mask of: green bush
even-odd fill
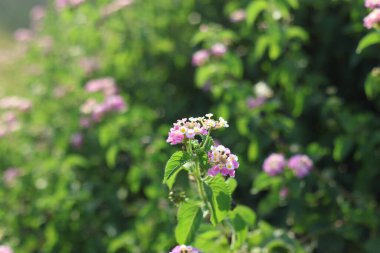
[[[380,246],[379,227],[379,188],[380,136],[379,71],[377,67],[378,31],[367,32],[361,22],[368,13],[361,2],[341,0],[258,0],[200,1],[158,0],[132,1],[121,8],[107,0],[96,0],[60,9],[50,2],[44,19],[31,22],[33,38],[18,45],[24,50],[31,109],[16,113],[22,129],[0,137],[0,169],[4,174],[10,167],[18,168],[16,179],[0,182],[0,244],[10,244],[16,253],[28,252],[167,252],[175,246],[176,205],[168,200],[169,192],[162,183],[165,163],[175,149],[165,142],[172,123],[184,117],[199,116],[211,112],[228,120],[230,129],[214,133],[216,140],[231,148],[239,158],[240,166],[236,173],[237,188],[232,196],[233,202],[242,205],[256,216],[256,221],[239,230],[242,239],[234,249],[229,250],[230,238],[221,236],[219,230],[205,220],[189,243],[205,252],[377,252]],[[93,121],[90,127],[83,127],[83,104],[89,99],[104,100],[100,93],[86,93],[86,83],[106,77],[113,78],[126,105],[125,110],[108,113],[99,121]],[[313,173],[299,180],[289,169],[279,176],[269,176],[262,171],[263,161],[272,153],[281,153],[288,157],[298,153],[306,154],[314,161]],[[181,172],[170,196],[174,200],[193,186]],[[212,51],[218,42],[226,47],[226,53],[213,53],[192,65],[192,56],[200,50]],[[260,85],[265,88],[265,99],[259,96]],[[286,188],[289,194],[280,194]]]

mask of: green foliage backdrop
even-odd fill
[[[12,167],[19,168],[19,175],[12,184],[0,181],[0,243],[11,245],[16,253],[59,252],[108,252],[112,253],[167,252],[175,245],[176,206],[167,199],[169,192],[162,182],[165,164],[174,148],[165,142],[172,122],[184,117],[199,116],[210,112],[229,120],[229,129],[216,133],[216,137],[238,154],[240,165],[236,177],[238,183],[232,199],[256,211],[257,221],[242,229],[240,236],[245,239],[234,252],[322,252],[361,252],[376,253],[380,247],[379,223],[380,133],[379,72],[377,68],[379,45],[373,45],[377,32],[357,49],[360,40],[369,33],[361,23],[367,12],[361,1],[337,0],[224,0],[137,0],[108,12],[112,1],[96,0],[58,10],[53,2],[49,3],[43,20],[33,21],[32,39],[19,43],[25,53],[24,62],[32,108],[18,115],[21,125],[21,130],[0,137],[0,173]],[[110,114],[89,128],[80,127],[81,107],[93,95],[85,91],[87,81],[112,76],[127,106],[127,111]],[[288,156],[298,153],[308,154],[314,162],[313,172],[301,180],[287,173],[279,177],[270,177],[261,170],[264,159],[276,151]],[[228,252],[228,242],[219,236],[211,226],[202,225],[192,244],[206,252]],[[192,66],[191,57],[199,49],[209,50],[216,42],[227,46],[227,52],[219,57],[212,57],[200,66]],[[260,82],[266,82],[273,94],[260,107],[248,105],[255,97],[254,86]],[[77,147],[72,145],[73,136],[80,133],[84,141]],[[238,9],[246,15],[240,20],[230,20]],[[285,186],[290,192],[284,199],[278,194]],[[184,174],[178,173],[178,181],[187,182]],[[176,183],[173,189],[180,191],[190,185],[180,187]],[[83,67],[83,61],[91,62],[90,67]]]

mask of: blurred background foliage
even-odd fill
[[[163,168],[173,148],[165,142],[169,128],[176,119],[213,113],[228,120],[231,127],[217,134],[217,139],[239,156],[240,165],[236,177],[238,184],[233,197],[235,202],[251,207],[256,212],[257,220],[243,235],[245,239],[234,252],[356,252],[376,253],[380,247],[379,223],[380,169],[380,113],[377,44],[356,52],[359,40],[369,32],[362,27],[362,18],[368,14],[361,1],[337,0],[223,0],[147,0],[123,1],[93,0],[58,8],[55,2],[2,0],[0,4],[0,25],[2,29],[0,72],[1,96],[23,96],[31,101],[31,109],[13,112],[19,124],[18,130],[0,137],[0,170],[4,175],[0,185],[0,244],[10,244],[16,253],[62,252],[168,252],[175,244],[176,206],[168,200],[168,190],[162,184]],[[127,106],[127,110],[106,115],[101,121],[86,128],[80,124],[84,117],[80,109],[87,99],[96,96],[85,91],[87,81],[112,76]],[[304,152],[314,160],[313,174],[300,180],[287,173],[280,177],[270,177],[263,173],[261,167],[265,158],[273,152],[282,152],[287,156]],[[205,252],[228,252],[228,243],[210,225],[203,225],[193,244]],[[227,47],[227,53],[209,58],[203,63],[193,67],[191,60],[193,54],[200,49],[210,50],[218,42]],[[260,103],[255,84],[265,82],[273,93]],[[43,2],[45,10],[41,17],[30,18],[25,12]],[[28,30],[18,34],[18,43],[8,41],[9,33],[22,26],[28,26]],[[289,189],[286,197],[279,194],[283,188]],[[15,168],[13,177],[9,177],[9,168]],[[0,113],[5,116],[10,110],[2,108]]]

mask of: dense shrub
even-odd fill
[[[0,127],[7,130],[0,136],[0,170],[4,175],[0,185],[0,243],[12,246],[16,252],[167,252],[176,245],[176,206],[190,190],[192,185],[185,173],[180,173],[168,200],[169,192],[162,183],[166,161],[175,149],[166,143],[171,124],[180,118],[203,115],[211,112],[228,120],[230,129],[215,132],[215,140],[228,146],[239,158],[240,167],[236,172],[237,187],[232,196],[233,204],[244,205],[245,214],[257,219],[241,228],[240,240],[230,252],[377,252],[380,246],[379,229],[379,165],[380,160],[379,71],[376,67],[379,36],[377,31],[368,32],[361,22],[368,12],[360,1],[271,0],[189,1],[169,0],[57,1],[42,9],[35,9],[30,29],[18,31],[16,37],[25,53],[26,72],[29,76],[29,101],[18,98],[2,101]],[[205,220],[193,239],[186,242],[206,252],[229,252],[230,237],[226,237]],[[286,167],[286,157],[292,160]]]

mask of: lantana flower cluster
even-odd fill
[[[106,114],[113,112],[122,112],[126,110],[127,106],[125,102],[123,97],[119,95],[113,78],[103,78],[99,79],[93,80],[87,83],[85,88],[88,93],[101,92],[105,98],[102,102],[98,102],[96,99],[92,98],[87,99],[81,107],[81,112],[83,116],[81,120],[81,127],[89,127],[93,123],[99,122],[103,119]]]
[[[185,118],[177,121],[170,130],[169,135],[166,141],[172,145],[180,144],[184,142],[184,140],[189,139],[194,139],[196,135],[207,135],[211,129],[216,129],[221,128],[228,127],[228,123],[221,117],[217,120],[212,119],[213,114],[207,114],[206,117],[199,117],[195,118],[191,117],[189,119]]]
[[[365,27],[368,29],[374,28],[380,21],[380,0],[366,0],[365,3],[365,7],[372,9],[371,13],[364,18],[363,22]]]
[[[303,178],[309,174],[313,168],[313,162],[307,155],[301,154],[297,154],[292,156],[287,162],[284,155],[277,153],[273,153],[264,160],[263,166],[263,170],[270,176],[275,176],[281,174],[284,170],[286,166],[290,169],[294,171],[295,175],[299,178]]]
[[[199,253],[201,252],[197,249],[191,246],[181,245],[179,245],[175,247],[168,253]]]
[[[201,66],[205,64],[211,57],[211,56],[218,57],[222,57],[227,51],[227,47],[222,43],[216,43],[208,50],[205,49],[199,50],[193,54],[192,60],[192,64],[195,66]]]
[[[208,157],[209,163],[213,166],[209,169],[208,174],[210,176],[215,176],[219,173],[220,173],[224,176],[228,176],[233,177],[235,176],[235,170],[239,167],[238,158],[237,156],[231,153],[230,149],[227,148],[222,145],[220,145],[216,147],[211,145],[211,149],[208,153]]]

